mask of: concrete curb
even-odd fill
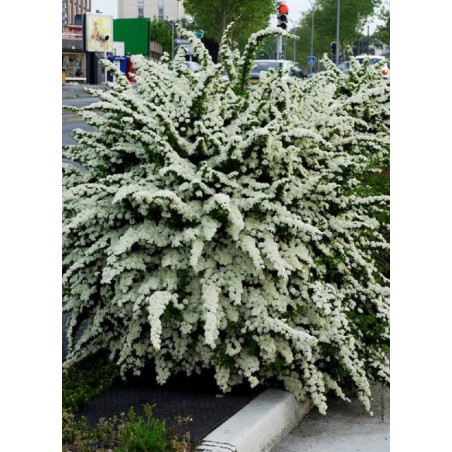
[[[276,389],[268,389],[261,394],[237,413],[204,438],[202,444],[196,449],[200,452],[268,452],[287,434],[295,428],[312,407],[311,403],[308,399],[301,403],[296,401],[293,395],[287,391]]]

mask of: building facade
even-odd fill
[[[75,25],[75,16],[81,14],[85,12],[91,12],[91,0],[63,0],[65,3],[66,22],[64,25]]]
[[[86,63],[86,57],[85,46],[83,36],[82,15],[87,12],[91,12],[91,0],[62,0],[62,65],[67,81],[85,82],[87,70]]]
[[[185,14],[183,4],[183,0],[118,0],[118,18],[144,18],[168,20],[179,20],[185,18]]]
[[[62,26],[63,28],[66,24],[67,26],[67,19],[66,4],[66,0],[62,0]]]
[[[64,25],[62,32],[62,67],[65,72],[66,80],[69,81],[86,81],[86,60],[84,47],[82,26],[76,25]]]

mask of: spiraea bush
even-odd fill
[[[171,375],[213,369],[218,386],[225,391],[245,381],[252,386],[277,380],[300,400],[307,397],[324,413],[329,389],[346,400],[345,388],[354,388],[356,397],[371,411],[370,381],[388,382],[389,306],[388,276],[379,259],[388,248],[388,192],[373,181],[389,163],[389,86],[370,65],[357,65],[345,75],[333,65],[305,82],[287,77],[281,70],[261,74],[260,84],[248,90],[248,74],[259,41],[270,34],[285,33],[271,28],[253,35],[242,56],[230,48],[227,32],[221,46],[221,64],[214,64],[201,42],[184,30],[180,33],[192,41],[202,69],[197,76],[188,71],[182,55],[157,62],[135,56],[136,89],[109,63],[116,80],[106,92],[91,90],[101,101],[76,110],[95,131],[75,130],[77,144],[68,148],[69,156],[85,168],[64,165],[63,286],[64,308],[70,315],[68,365],[106,348],[124,376],[140,373],[145,365],[154,365],[158,382],[163,384]],[[221,81],[224,70],[230,82]]]

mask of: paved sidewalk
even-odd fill
[[[328,403],[329,408],[326,416],[321,415],[315,408],[302,420],[300,424],[275,447],[271,452],[390,452],[390,414],[389,389],[376,385],[372,390],[374,397],[373,410],[374,416],[370,417],[358,401],[354,401],[350,404],[336,399]]]
[[[67,99],[83,97],[90,97],[90,94],[85,93],[84,88],[89,88],[106,90],[106,85],[94,85],[75,83],[69,83],[62,86],[62,98]]]

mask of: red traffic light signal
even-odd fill
[[[288,14],[289,10],[287,4],[279,4],[277,8],[279,14]]]
[[[277,5],[277,26],[283,29],[287,29],[288,15],[289,9],[286,3],[281,3]]]

